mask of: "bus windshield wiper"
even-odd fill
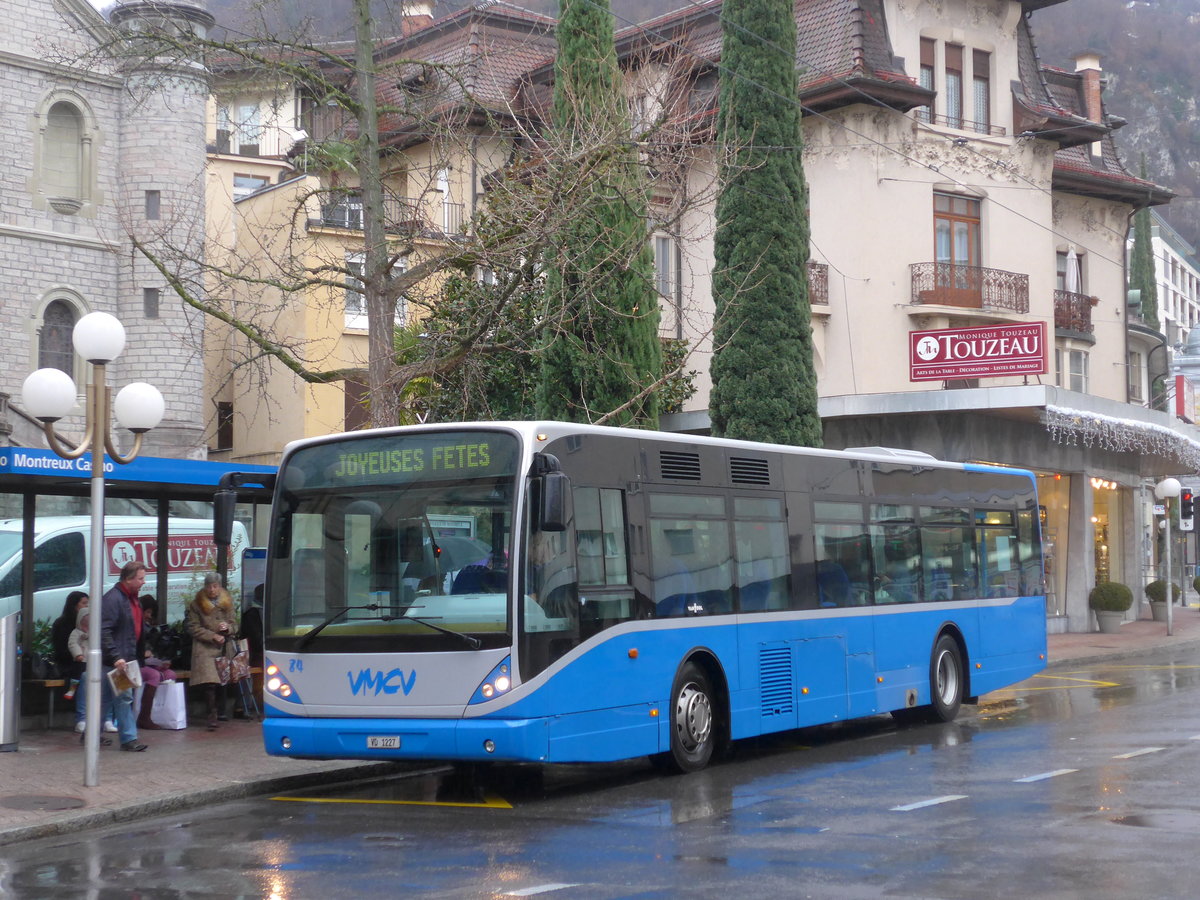
[[[294,649],[297,652],[301,650],[319,634],[323,630],[348,611],[358,609],[378,609],[377,605],[374,604],[365,606],[350,606],[342,607],[338,609],[326,618],[314,628],[299,638]]]
[[[481,649],[482,641],[472,635],[450,629],[423,618],[416,617],[406,613],[382,617],[385,621],[408,620],[416,622],[438,631],[461,639],[473,649]]]
[[[369,604],[342,607],[336,610],[314,628],[299,638],[294,648],[294,653],[302,650],[323,630],[347,612],[354,610],[379,611],[385,608],[379,604]],[[473,649],[480,649],[482,645],[481,641],[473,636],[447,628],[422,618],[403,613],[399,615],[387,615],[380,617],[382,621],[410,620],[426,626],[432,629],[461,639]]]

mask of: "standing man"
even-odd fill
[[[102,661],[106,667],[114,667],[125,674],[127,665],[140,673],[136,650],[142,626],[142,613],[139,601],[140,591],[145,581],[146,565],[132,560],[122,567],[119,582],[103,595],[101,609],[101,635]],[[133,708],[133,690],[126,690],[115,695],[116,718],[121,750],[134,752],[145,751],[148,746],[138,741],[136,718]]]

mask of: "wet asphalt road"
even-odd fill
[[[89,833],[6,847],[0,861],[0,897],[332,897],[779,898],[1185,898],[1200,896],[1190,869],[1200,846],[1200,655],[1174,658],[1166,652],[1137,663],[1058,670],[994,695],[950,724],[898,727],[886,716],[738,744],[730,758],[700,774],[661,777],[643,760],[618,765],[502,768],[465,773],[434,767],[426,774],[223,806]]]

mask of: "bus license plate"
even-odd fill
[[[401,741],[398,735],[390,736],[367,736],[367,749],[399,749],[401,745]]]

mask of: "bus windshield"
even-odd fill
[[[519,442],[509,433],[459,431],[346,440],[299,449],[285,462],[273,530],[265,614],[268,644],[315,652],[456,650],[505,645],[511,632],[509,564]]]

